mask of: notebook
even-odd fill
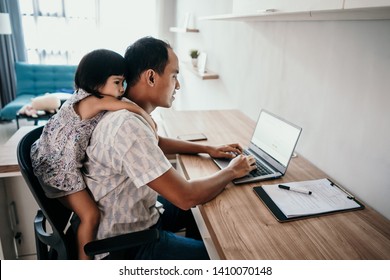
[[[248,148],[244,150],[244,154],[253,155],[256,160],[257,169],[252,171],[246,176],[233,180],[233,184],[240,184],[260,181],[269,180],[281,177],[285,174],[295,148],[302,130],[303,129],[281,118],[266,110],[261,110],[253,135]],[[229,163],[231,159],[219,159],[213,158],[213,160],[220,169],[225,168]]]

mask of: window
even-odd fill
[[[53,64],[78,64],[82,56],[92,50],[100,48],[107,48],[123,54],[127,46],[137,39],[144,36],[156,36],[157,29],[156,14],[156,0],[29,0],[19,0],[22,17],[22,22],[27,53],[28,63]]]

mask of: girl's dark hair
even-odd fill
[[[99,98],[103,96],[99,93],[98,88],[105,85],[108,78],[113,75],[122,75],[126,76],[126,64],[124,58],[119,54],[113,51],[104,49],[99,49],[91,52],[85,55],[81,60],[77,68],[75,75],[75,85],[76,89],[82,89],[91,94]]]
[[[163,73],[168,62],[168,49],[172,47],[167,43],[161,40],[150,37],[145,37],[138,40],[127,48],[125,55],[127,70],[126,78],[127,86],[132,86],[136,84],[140,78],[140,75],[145,71],[149,69],[156,71],[159,75],[163,74]]]

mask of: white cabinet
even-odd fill
[[[364,8],[383,7],[389,7],[390,5],[390,0],[345,0],[344,8],[346,9],[359,8]]]
[[[298,0],[294,1],[288,0],[234,0],[233,3],[232,14],[249,14],[265,12],[284,12],[282,13],[291,12],[300,12],[309,11],[326,10],[343,9],[343,0]]]
[[[4,252],[4,259],[11,259],[15,258],[20,259],[25,259],[36,258],[36,250],[34,230],[33,224],[36,213],[39,208],[22,176],[17,176],[13,177],[1,178],[3,184],[2,185],[5,195],[5,201],[3,198],[2,203],[6,204],[1,206],[8,218],[4,220],[2,226],[8,227],[7,231],[8,237],[1,240],[3,249],[7,247],[13,247],[15,253],[11,252]]]
[[[0,259],[16,259],[16,254],[13,241],[13,233],[10,227],[9,217],[8,213],[7,200],[6,190],[4,186],[4,180],[0,177],[0,241],[0,246],[1,246],[0,250],[1,254],[0,255]]]
[[[4,144],[0,146],[0,242],[0,257],[6,259],[32,259],[36,258],[36,251],[34,229],[34,220],[38,206],[22,176],[19,170],[16,152],[18,143],[23,136],[36,127],[32,126],[23,126]]]

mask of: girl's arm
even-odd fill
[[[117,99],[117,98],[110,96],[105,96],[102,98],[98,98],[94,96],[89,96],[78,103],[74,105],[74,109],[81,119],[89,119],[95,116],[99,113],[103,111],[115,111],[125,109],[140,115],[148,122],[156,133],[157,128],[155,123],[149,114],[136,104],[131,102],[125,102]]]

